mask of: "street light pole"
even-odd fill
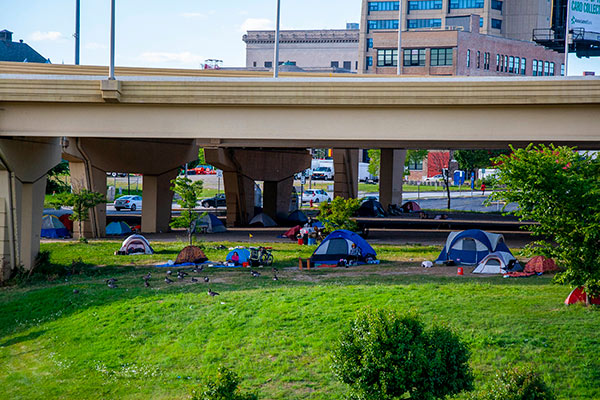
[[[279,62],[279,46],[280,24],[280,0],[277,0],[276,19],[275,41],[274,52],[274,78],[278,78]]]
[[[402,73],[402,32],[401,34],[402,28],[402,1],[404,0],[399,0],[398,21],[398,45],[397,68],[397,75],[401,75]]]
[[[115,0],[111,0],[111,22],[110,45],[110,58],[109,75],[108,80],[115,80],[114,70],[115,44]]]
[[[569,25],[570,11],[570,1],[567,1],[566,19],[565,22],[565,42],[564,63],[564,76],[567,77],[568,75],[568,63],[569,43],[569,39],[568,41],[569,36],[570,24]]]
[[[79,65],[80,63],[80,0],[76,0],[76,7],[75,11],[76,15],[75,28],[75,65]]]

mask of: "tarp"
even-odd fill
[[[226,262],[233,262],[232,260],[232,256],[233,256],[236,251],[238,253],[239,259],[238,263],[241,264],[245,262],[249,262],[250,258],[250,251],[247,249],[241,248],[236,249],[232,250],[227,254],[226,258]]]
[[[404,212],[408,213],[413,212],[421,212],[422,210],[418,203],[414,201],[406,201],[401,207],[403,211]]]
[[[358,217],[385,217],[386,213],[381,204],[381,203],[375,200],[368,200],[363,202],[357,212]]]
[[[261,213],[257,215],[251,220],[249,224],[252,225],[261,225],[265,227],[273,227],[277,226],[277,225],[273,219],[266,214],[265,213]]]
[[[553,272],[558,270],[556,264],[553,259],[549,259],[543,256],[536,256],[531,259],[525,266],[522,272],[509,272],[508,276],[515,277],[526,277],[536,275],[541,275],[544,273]]]
[[[301,229],[301,227],[302,226],[298,225],[294,227],[293,227],[283,234],[282,233],[282,237],[286,237],[290,239],[291,240],[296,240],[297,236],[299,233]]]
[[[106,235],[126,235],[132,233],[131,229],[128,224],[122,221],[118,221],[120,222],[112,222],[106,226]]]
[[[154,251],[145,237],[141,235],[135,234],[130,236],[124,240],[120,249],[117,254],[125,255],[138,254],[145,254],[149,255],[154,253]]]
[[[498,252],[491,253],[481,261],[473,272],[473,273],[490,274],[498,274],[513,271],[522,271],[523,268],[519,265],[515,257],[510,253],[500,251]]]
[[[458,232],[451,232],[448,237],[446,243],[437,260],[436,263],[440,264],[451,260],[458,265],[475,265],[482,261],[488,254],[498,251],[509,253],[511,252],[506,245],[502,235],[487,232],[475,229]]]
[[[219,233],[226,232],[227,230],[224,224],[213,214],[206,214],[200,217],[199,217],[196,223],[196,230],[198,227],[202,227],[206,228],[206,233]]]
[[[42,219],[41,235],[39,236],[46,238],[66,238],[71,236],[69,231],[59,219],[59,218],[53,215],[44,215]]]
[[[340,259],[348,259],[351,255],[352,243],[356,244],[356,247],[360,250],[359,254],[358,261],[364,262],[369,258],[376,259],[376,252],[365,240],[356,233],[346,230],[336,230],[326,237],[312,255],[311,260],[315,265],[322,264],[337,264]]]

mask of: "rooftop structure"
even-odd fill
[[[21,40],[18,42],[13,42],[12,37],[13,33],[5,29],[5,30],[0,31],[0,61],[21,62],[48,63],[49,61],[28,45]]]

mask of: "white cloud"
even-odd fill
[[[274,30],[274,22],[268,19],[262,18],[248,18],[241,24],[240,31],[245,33],[250,30]]]
[[[149,63],[163,64],[168,63],[172,63],[184,65],[191,65],[198,66],[199,64],[204,62],[205,58],[199,55],[193,54],[189,52],[172,53],[168,52],[143,52],[139,58],[143,61]]]
[[[104,44],[93,42],[89,42],[84,45],[84,48],[90,50],[103,50],[108,48],[108,46]]]
[[[185,18],[204,19],[208,18],[207,17],[207,15],[202,13],[194,12],[184,12],[179,15]]]
[[[30,40],[33,41],[55,41],[59,40],[64,39],[64,35],[62,33],[54,31],[44,32],[38,31],[34,31],[30,36]]]

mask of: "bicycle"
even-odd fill
[[[273,263],[272,247],[266,247],[261,246],[257,247],[250,247],[250,260],[253,266],[261,265],[264,266],[271,266]]]

